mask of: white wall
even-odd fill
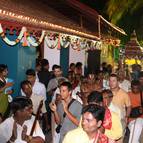
[[[84,73],[85,59],[85,50],[81,50],[81,51],[74,50],[70,47],[69,61],[69,65],[71,63],[81,62],[83,65],[83,73]]]
[[[53,65],[56,64],[60,65],[60,50],[57,50],[57,48],[53,49],[51,49],[48,47],[47,46],[44,40],[44,58],[48,59],[50,67],[49,71],[50,70],[51,70]],[[85,59],[86,59],[85,56],[85,50],[80,50],[82,51],[73,50],[70,46],[69,55],[69,64],[73,62],[73,63],[80,62],[83,64],[83,72],[84,74]]]
[[[52,70],[52,66],[55,64],[60,65],[60,50],[57,50],[57,48],[51,49],[48,47],[47,46],[44,40],[44,58],[48,60],[49,62],[50,67],[49,70],[51,71]]]

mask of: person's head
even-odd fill
[[[31,83],[27,80],[23,81],[21,83],[21,88],[23,92],[24,92],[26,96],[30,98],[32,94],[32,87]]]
[[[82,75],[82,63],[81,62],[77,62],[75,66],[75,70],[76,74],[78,74]]]
[[[89,104],[96,104],[102,106],[103,102],[103,98],[101,92],[96,91],[92,91],[87,98],[88,105]]]
[[[142,70],[139,74],[139,80],[142,87],[143,85],[143,72]]]
[[[113,65],[109,64],[107,66],[107,71],[110,75],[112,72],[112,66]]]
[[[84,78],[81,82],[80,89],[81,89],[81,93],[86,97],[88,97],[88,95],[89,95],[91,91],[91,87],[89,83],[88,79]]]
[[[53,72],[56,78],[57,77],[61,77],[62,75],[62,71],[61,66],[57,65],[55,65],[53,71]]]
[[[28,69],[26,72],[27,80],[30,81],[31,84],[35,84],[34,83],[36,79],[36,74],[34,69]]]
[[[0,64],[0,74],[2,77],[6,77],[8,74],[8,66],[4,64]]]
[[[139,80],[132,80],[131,85],[131,91],[136,94],[140,93],[140,84]]]
[[[58,83],[58,87],[60,87],[60,85],[64,82],[68,82],[68,79],[64,77],[59,77],[58,79],[57,77]]]
[[[46,59],[42,59],[41,62],[41,69],[44,70],[44,69],[49,70],[49,61]]]
[[[75,66],[77,67],[75,68],[81,68],[82,67],[82,63],[81,62],[77,62]]]
[[[121,71],[118,72],[118,77],[120,81],[123,81],[125,78],[125,72],[121,70]]]
[[[71,98],[72,88],[72,87],[71,83],[66,81],[67,82],[63,82],[60,86],[60,93],[62,100],[65,100]]]
[[[107,89],[102,91],[103,100],[103,104],[105,107],[109,106],[112,100],[113,96],[113,94],[111,90]]]
[[[71,82],[75,80],[75,73],[72,71],[68,71],[68,76],[66,77],[70,80],[68,81],[72,81]]]
[[[84,106],[82,110],[82,126],[84,131],[88,134],[95,134],[102,124],[104,118],[105,110],[103,107],[93,104],[89,104],[89,105]]]
[[[116,74],[111,74],[109,78],[109,85],[111,90],[113,90],[119,88],[118,78]]]
[[[31,99],[28,98],[23,96],[19,96],[15,98],[14,98],[10,105],[12,112],[14,115],[14,117],[16,117],[20,120],[24,121],[30,119],[32,115],[33,110],[32,106],[33,107]]]
[[[75,63],[71,63],[69,67],[71,72],[72,70],[74,73],[75,69]]]

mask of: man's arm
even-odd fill
[[[79,120],[76,118],[78,117],[76,117],[69,111],[67,103],[64,101],[62,101],[63,107],[64,107],[64,111],[66,114],[66,115],[69,119],[70,120],[77,126],[79,125]],[[81,110],[79,108],[76,109]],[[77,110],[77,112],[78,112],[78,111]]]
[[[51,110],[53,111],[54,117],[56,124],[60,124],[61,122],[60,118],[57,111],[57,107],[55,103],[53,102],[51,102],[49,106],[50,106]]]
[[[66,115],[69,119],[70,120],[77,126],[79,125],[79,121],[68,109],[66,110],[65,111]]]
[[[27,134],[27,127],[25,124],[23,127],[22,136],[21,134],[22,140],[23,140],[27,142],[28,143],[44,143],[45,141],[45,136],[42,131],[42,128],[41,130],[38,120],[36,126],[36,127],[34,132],[32,136],[28,135]]]
[[[127,106],[129,107],[126,107],[126,114],[125,118],[126,120],[126,124],[127,124],[130,116],[131,110],[131,106]]]

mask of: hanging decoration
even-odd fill
[[[22,44],[22,46],[30,46],[37,47],[42,41],[45,35],[45,30],[43,30],[41,35],[38,41],[36,42],[35,38],[28,33],[26,32],[25,31],[23,39],[21,40]]]
[[[108,56],[108,45],[105,43],[103,43],[102,46],[101,54],[102,58],[107,58]]]
[[[12,41],[8,39],[3,31],[2,25],[0,23],[0,35],[4,42],[9,45],[12,46],[17,45],[15,44],[19,43],[22,38],[24,34],[25,31],[26,33],[26,27],[22,27],[22,28],[19,35],[15,41]]]
[[[37,41],[35,37],[34,37],[28,32],[26,27],[22,27],[22,28],[17,38],[13,41],[8,39],[4,32],[1,23],[0,26],[0,35],[4,42],[9,45],[11,46],[15,46],[17,43],[21,42],[24,47],[28,46],[37,47],[43,40],[44,38],[46,45],[47,43],[47,47],[51,49],[57,48],[59,51],[61,47],[66,48],[70,47],[74,50],[80,51],[86,49],[100,49],[101,47],[101,42],[98,41],[88,40],[84,38],[79,37],[71,35],[63,34],[52,32],[46,32],[43,30],[41,35],[40,38],[39,37]]]
[[[80,41],[79,45],[80,43],[80,49],[83,50],[87,48],[87,40],[83,38],[81,38]]]
[[[28,33],[26,32],[24,32],[24,35],[21,41],[22,42],[22,46],[27,47],[25,46],[29,46],[29,44],[27,40],[27,37]]]
[[[74,36],[71,40],[71,44],[70,45],[73,50],[81,51],[79,50],[81,50],[80,47],[80,42],[79,38],[75,37]]]
[[[27,46],[32,45],[33,47],[37,47],[42,41],[44,37],[45,33],[45,32],[43,29],[41,36],[38,41],[37,43],[34,39],[33,41],[33,39],[27,32],[27,31],[26,27],[22,27],[22,28],[19,35],[16,39],[16,40],[13,41],[8,39],[3,31],[2,25],[0,23],[0,35],[4,42],[9,45],[12,46],[14,46],[21,41],[22,42],[22,46]]]
[[[70,37],[68,35],[64,34],[63,33],[60,37],[60,41],[61,47],[66,48],[68,48],[70,45]]]
[[[58,36],[60,36],[52,33],[48,34],[50,35],[45,36],[45,42],[48,48],[53,49],[57,47],[58,45],[58,40],[59,42]]]
[[[120,45],[120,40],[118,39],[106,39],[102,41],[107,44],[115,47],[119,47]]]

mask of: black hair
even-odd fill
[[[81,62],[77,62],[75,66],[78,67],[76,68],[82,67],[82,63]]]
[[[106,89],[102,91],[102,94],[107,93],[109,98],[114,96],[113,95],[113,94],[111,90],[107,89]]]
[[[72,84],[70,82],[66,81],[64,82],[62,82],[60,86],[61,87],[62,86],[66,86],[70,92],[72,89]]]
[[[96,102],[94,103],[99,103],[103,102],[103,100],[102,93],[97,91],[92,91],[87,98],[88,105],[90,103]]]
[[[29,69],[26,71],[26,75],[36,76],[35,70],[33,69]]]
[[[131,83],[131,87],[134,86],[140,86],[140,84],[139,80],[132,80]]]
[[[49,65],[49,61],[46,59],[42,59],[41,62],[41,66],[43,70],[45,66]]]
[[[85,106],[82,108],[82,115],[87,112],[91,113],[96,120],[99,121],[101,120],[102,122],[104,120],[105,110],[105,108],[94,104],[90,104]]]
[[[15,98],[14,98],[10,105],[11,109],[14,115],[17,111],[22,110],[26,107],[30,105],[32,105],[32,103],[31,99],[28,98],[23,96],[19,96]]]
[[[61,70],[61,66],[57,65],[53,65],[52,70],[59,69]]]
[[[20,86],[23,90],[23,86],[26,85],[31,85],[31,83],[27,80],[25,80],[21,82]]]
[[[113,77],[117,78],[117,81],[119,79],[117,74],[113,73],[109,75],[111,76],[109,77]]]
[[[70,67],[69,65],[70,69],[72,66],[75,66],[75,63],[70,63]]]
[[[8,69],[8,66],[4,64],[0,64],[0,73],[1,73],[6,69]]]
[[[52,72],[54,70],[57,65],[55,63],[52,67]]]

